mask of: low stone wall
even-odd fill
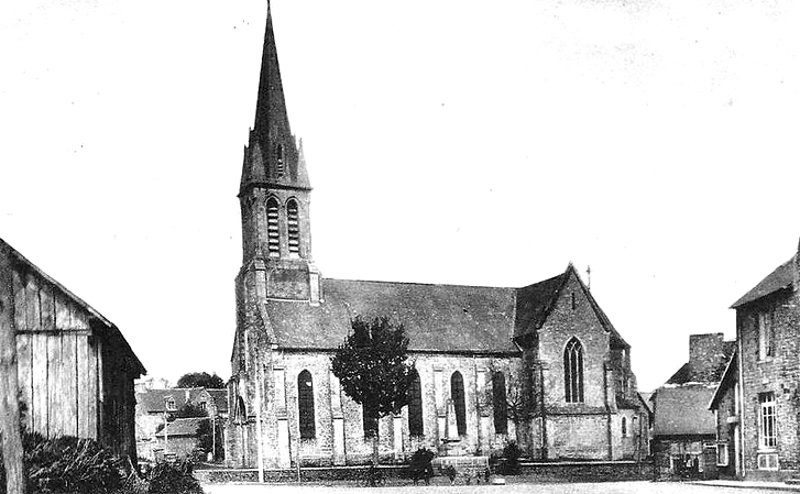
[[[535,482],[589,482],[649,480],[653,480],[653,462],[615,461],[608,461],[602,462],[590,461],[580,462],[539,462],[535,463],[525,462],[520,462],[520,473]]]
[[[520,474],[527,480],[533,482],[588,482],[653,480],[653,466],[651,462],[634,462],[630,461],[598,462],[587,461],[585,462],[546,462],[536,463],[524,462],[520,464]],[[353,481],[365,478],[368,470],[367,466],[339,466],[335,467],[303,467],[300,472],[300,482]],[[257,469],[221,469],[219,470],[195,470],[195,476],[203,483],[258,482]],[[264,482],[297,482],[297,470],[264,470]],[[385,478],[403,479],[407,477],[407,465],[381,465],[379,469]]]

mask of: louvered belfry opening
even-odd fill
[[[267,231],[268,251],[269,257],[280,257],[280,244],[279,221],[279,208],[277,200],[274,198],[270,198],[267,202]]]
[[[290,199],[287,204],[288,244],[289,254],[292,256],[298,257],[300,253],[300,241],[299,218],[299,210],[297,201],[293,199]]]

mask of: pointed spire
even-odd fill
[[[268,3],[268,9],[264,42],[254,130],[263,147],[269,137],[280,140],[291,135],[282,84],[272,20],[271,8]]]

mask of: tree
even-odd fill
[[[213,389],[220,389],[225,388],[225,381],[215,373],[211,376],[206,372],[193,372],[182,375],[177,383],[177,387],[181,388],[202,387]]]
[[[358,316],[350,322],[352,330],[331,359],[333,373],[340,381],[342,390],[357,403],[361,404],[367,416],[377,423],[382,418],[392,413],[399,413],[400,409],[408,403],[408,392],[413,379],[414,364],[408,362],[407,346],[409,342],[402,324],[395,324],[386,317],[380,317],[368,322]],[[373,465],[379,464],[379,426],[373,436]]]

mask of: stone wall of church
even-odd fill
[[[457,446],[470,454],[478,452],[485,454],[502,448],[510,438],[515,439],[514,423],[509,423],[507,434],[495,434],[492,402],[492,372],[501,371],[506,377],[507,387],[515,387],[520,369],[520,359],[513,357],[498,358],[432,354],[419,354],[413,356],[421,381],[424,436],[411,436],[408,427],[408,406],[396,417],[385,417],[380,422],[380,452],[383,457],[404,458],[422,446],[437,452],[447,417],[447,401],[451,395],[450,384],[453,373],[457,371],[462,375],[465,393],[466,433]],[[341,391],[338,381],[330,370],[330,352],[317,352],[275,351],[274,366],[283,370],[286,404],[290,441],[288,445],[293,465],[298,453],[302,465],[355,464],[368,462],[372,453],[372,439],[364,435],[362,408]],[[315,437],[311,439],[299,439],[298,377],[303,370],[311,372],[314,394]],[[280,447],[276,444],[269,447]]]

